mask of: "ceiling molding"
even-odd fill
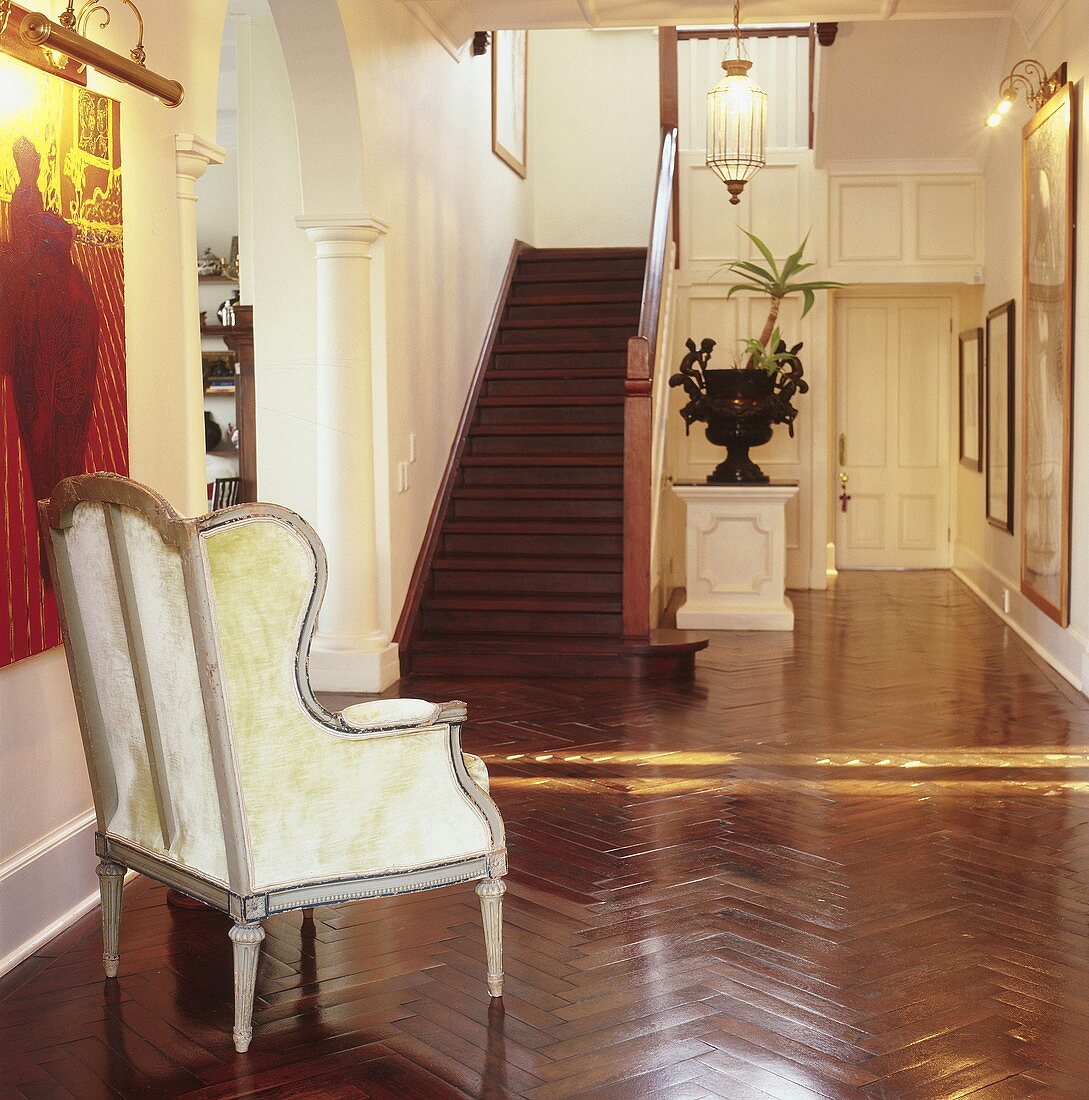
[[[401,0],[402,4],[408,9],[455,61],[461,61],[475,28],[470,14],[459,0]]]
[[[840,160],[830,161],[824,166],[829,175],[844,176],[873,176],[896,175],[912,176],[927,175],[979,175],[982,170],[980,164],[972,158],[946,158],[942,159],[860,160]]]
[[[1065,5],[1066,0],[1015,0],[1012,13],[1014,19],[1024,35],[1030,47],[1034,45],[1041,35],[1056,17]]]

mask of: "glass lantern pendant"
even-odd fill
[[[748,75],[752,62],[742,58],[739,21],[739,4],[735,3],[734,16],[737,57],[723,59],[722,66],[726,74],[707,94],[707,142],[706,163],[728,187],[731,204],[738,204],[745,185],[766,162],[766,94]]]

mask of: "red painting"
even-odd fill
[[[127,471],[123,247],[118,103],[0,54],[0,466],[3,476],[0,582],[0,606],[7,610],[0,638],[0,666],[56,646],[61,641],[56,609],[39,540],[35,501],[50,495],[61,478],[91,470]]]

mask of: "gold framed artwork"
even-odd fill
[[[977,472],[983,470],[983,421],[982,416],[983,376],[983,328],[973,328],[961,333],[959,337],[959,453],[961,464]]]
[[[1075,88],[1067,82],[1024,127],[1022,146],[1023,260],[1021,559],[1021,592],[1062,627],[1069,623],[1072,414],[1074,234],[1076,163],[1076,133]]]
[[[986,320],[985,410],[986,416],[986,517],[989,523],[1009,533],[1013,533],[1015,444],[1014,398],[1015,394],[1015,302],[1010,300],[989,311]]]
[[[492,151],[521,177],[525,178],[527,173],[526,137],[527,125],[527,81],[528,73],[527,56],[528,36],[525,30],[494,31],[492,39]]]

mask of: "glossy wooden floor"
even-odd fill
[[[798,594],[796,634],[716,636],[690,689],[598,682],[430,682],[405,689],[471,703],[466,746],[487,759],[510,834],[511,888],[507,896],[507,986],[503,1006],[486,1001],[477,906],[471,887],[319,910],[311,928],[296,915],[271,921],[260,975],[253,1047],[245,1057],[232,1053],[228,922],[213,913],[169,911],[161,889],[140,879],[126,890],[120,981],[102,980],[96,913],[0,982],[0,1092],[4,1096],[504,1097],[951,1098],[1089,1097],[1089,703],[1051,674],[956,581],[946,574],[846,575],[832,594]]]

